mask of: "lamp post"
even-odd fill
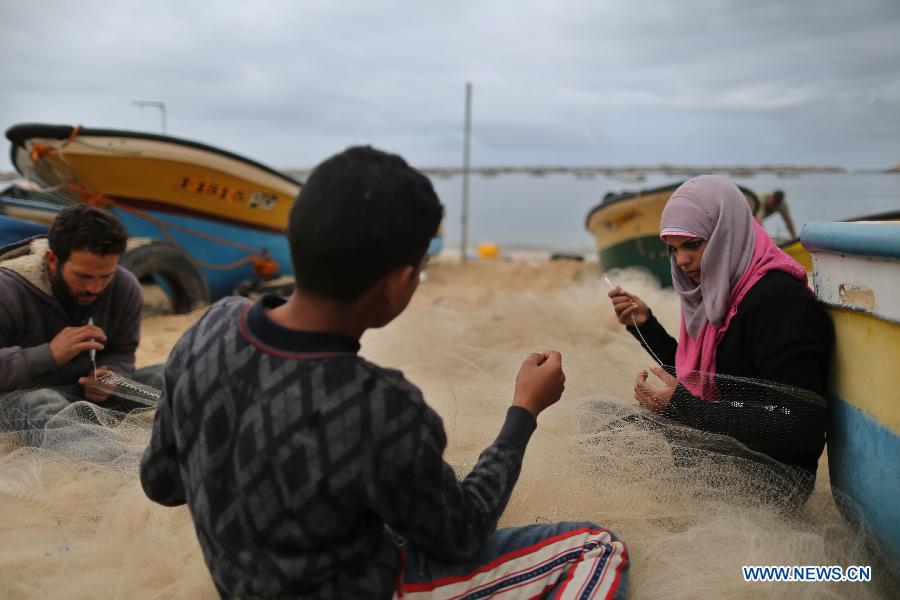
[[[159,108],[161,115],[161,125],[163,134],[167,133],[167,121],[166,106],[164,102],[158,101],[135,100],[131,102],[133,106],[137,106],[141,108],[146,107]]]
[[[466,85],[464,135],[463,179],[461,223],[462,227],[461,252],[461,262],[465,263],[467,259],[466,255],[468,243],[468,224],[469,190],[470,154],[471,120],[472,90],[472,84],[467,81]]]

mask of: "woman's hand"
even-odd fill
[[[677,386],[677,379],[660,367],[651,367],[650,370],[665,384],[662,388],[651,386],[647,381],[648,371],[644,370],[639,373],[636,379],[634,391],[636,400],[643,406],[652,411],[659,413],[664,411],[667,407]]]
[[[611,299],[618,320],[621,324],[626,325],[636,324],[638,326],[645,324],[649,317],[650,311],[648,307],[638,296],[625,292],[621,287],[617,286],[607,294]],[[631,319],[632,314],[634,318],[634,324]]]

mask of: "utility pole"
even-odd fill
[[[462,228],[461,253],[461,262],[465,263],[467,259],[468,233],[469,178],[470,164],[471,111],[472,97],[472,84],[468,81],[466,85],[464,150],[463,171],[462,210],[461,224]]]
[[[166,106],[164,102],[158,101],[134,100],[131,105],[137,106],[141,108],[146,107],[159,108],[161,115],[161,123],[162,133],[166,135],[167,129],[167,121]]]

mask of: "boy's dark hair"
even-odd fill
[[[773,198],[777,204],[782,202],[784,198],[784,194],[783,190],[779,189],[776,189],[773,193]]]
[[[99,209],[84,205],[76,205],[64,209],[57,215],[48,232],[49,247],[61,264],[65,263],[74,251],[85,250],[101,256],[114,255],[122,255],[126,248],[128,235],[121,223],[112,215]]]
[[[314,169],[299,194],[290,213],[288,233],[297,286],[305,293],[330,300],[352,300],[360,296],[391,269],[407,265],[418,266],[443,218],[443,208],[428,178],[408,165],[401,157],[366,146],[350,148],[325,160]]]

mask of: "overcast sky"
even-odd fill
[[[401,154],[418,166],[455,166],[461,163],[464,86],[470,80],[474,87],[472,162],[477,165],[771,164],[838,165],[851,168],[884,168],[900,163],[900,0],[502,0],[460,1],[322,0],[192,1],[0,0],[1,67],[0,128],[24,121],[160,131],[159,110],[131,106],[131,100],[162,100],[168,108],[168,134],[222,147],[277,167],[309,166],[351,144],[368,143]],[[0,171],[11,169],[5,138]]]

